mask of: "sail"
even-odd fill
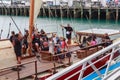
[[[34,0],[34,22],[35,22],[40,11],[40,10],[42,4],[42,0]]]

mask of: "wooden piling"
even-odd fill
[[[100,20],[100,6],[98,9],[98,20]]]
[[[119,12],[118,7],[116,9],[116,22],[118,22],[118,20],[119,14],[118,16]]]
[[[108,7],[106,10],[106,20],[109,20],[110,18],[110,13]]]
[[[89,19],[91,19],[91,6],[89,9]]]

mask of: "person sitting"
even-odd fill
[[[34,34],[34,36],[32,42],[34,51],[40,52],[40,44],[41,46],[40,38],[38,34]]]
[[[104,36],[103,42],[105,42],[105,47],[106,47],[112,44],[112,43],[108,34],[106,32]]]
[[[87,40],[85,36],[84,35],[82,42],[80,46],[82,48],[87,47]]]
[[[40,37],[42,38],[46,38],[48,40],[47,36],[44,30],[42,28],[40,32]]]
[[[88,36],[87,41],[87,46],[91,46],[91,44],[92,36]]]
[[[49,47],[48,42],[46,39],[47,38],[43,38],[43,46],[42,50],[45,51],[49,51]]]
[[[95,41],[95,37],[93,37],[90,43],[90,46],[93,46],[97,44],[96,39]]]

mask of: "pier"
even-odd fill
[[[116,21],[120,20],[120,8],[118,7],[91,7],[93,6],[89,7],[79,7],[71,6],[73,7],[63,6],[65,7],[57,6],[50,6],[48,7],[42,7],[40,10],[39,16],[42,17],[58,17],[73,18],[83,18],[92,19],[96,19],[100,20],[101,19],[112,20],[116,20]],[[23,7],[17,6],[19,7],[13,6],[5,7],[1,6],[0,9],[0,15],[4,15],[19,16],[29,16],[29,7],[21,6]]]

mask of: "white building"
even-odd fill
[[[60,5],[64,6],[65,5],[72,6],[73,4],[73,0],[43,0],[43,2],[50,2],[48,1],[52,2],[51,1],[53,2],[53,7],[55,5],[59,6]]]

